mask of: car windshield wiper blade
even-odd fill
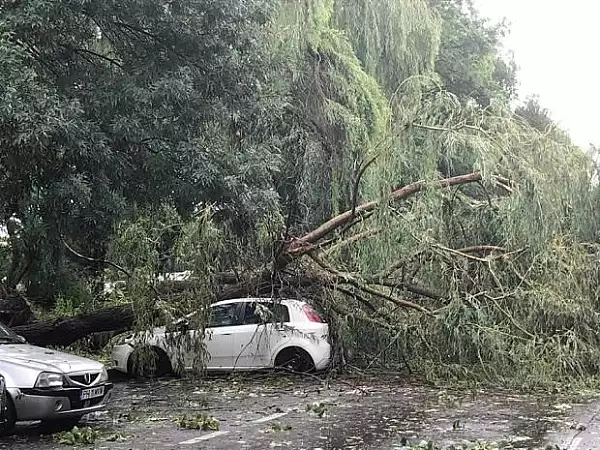
[[[20,340],[14,337],[6,336],[0,336],[0,343],[20,343]]]

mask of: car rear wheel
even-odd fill
[[[282,350],[277,356],[275,360],[275,367],[294,372],[305,373],[314,370],[315,366],[311,356],[303,349],[296,347],[291,347]]]
[[[154,347],[151,348],[145,347],[134,350],[130,356],[127,363],[129,375],[138,378],[154,378],[163,377],[170,374],[172,371],[171,363],[167,354],[162,349]]]

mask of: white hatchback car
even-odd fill
[[[257,298],[241,298],[217,302],[211,305],[211,313],[204,340],[207,354],[206,369],[210,371],[241,371],[281,367],[300,372],[325,370],[329,365],[331,358],[331,347],[329,341],[329,326],[317,312],[306,302],[288,299],[280,300]],[[126,335],[122,341],[113,348],[112,357],[116,370],[133,375],[145,375],[162,376],[171,372],[176,361],[182,361],[185,369],[191,369],[196,353],[192,350],[183,351],[171,340],[165,326],[150,331],[144,341],[132,334]],[[155,358],[152,372],[138,370],[136,361],[143,351],[142,347],[150,347]],[[197,331],[189,328],[186,332],[193,339]]]

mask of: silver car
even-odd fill
[[[113,385],[108,382],[108,374],[103,364],[90,359],[27,344],[24,338],[17,335],[4,325],[0,323],[0,375],[5,382],[6,406],[2,435],[11,432],[17,421],[38,421],[57,429],[71,429],[86,414],[103,409],[110,398]]]

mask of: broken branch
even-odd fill
[[[398,201],[409,197],[424,190],[430,184],[425,180],[421,180],[394,191],[388,197],[362,204],[351,210],[345,212],[329,220],[314,230],[306,234],[302,237],[291,242],[288,248],[288,253],[307,253],[312,247],[312,245],[327,235],[345,225],[356,217],[372,211],[385,201]],[[463,184],[472,183],[482,180],[482,174],[479,172],[469,174],[445,179],[431,183],[432,186],[439,188],[445,188]]]

